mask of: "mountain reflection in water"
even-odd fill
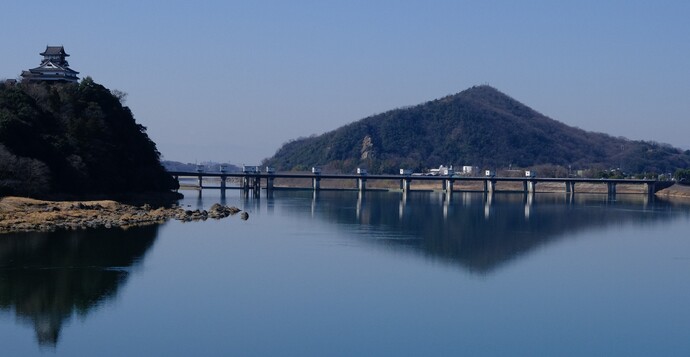
[[[679,331],[678,344],[686,345],[687,322],[668,329],[666,321],[690,321],[682,304],[690,294],[684,276],[686,259],[688,243],[677,239],[643,239],[639,236],[620,241],[611,238],[639,230],[644,235],[685,235],[690,209],[641,195],[620,195],[613,200],[601,195],[537,194],[531,197],[515,193],[454,193],[450,199],[440,192],[341,192],[278,191],[255,198],[233,190],[224,198],[215,189],[189,193],[180,204],[191,209],[209,207],[216,202],[238,206],[251,214],[249,220],[232,219],[191,223],[169,222],[164,225],[131,229],[0,235],[0,309],[17,318],[7,324],[10,335],[18,324],[34,327],[38,343],[63,355],[97,355],[105,348],[113,355],[205,355],[226,351],[240,355],[304,355],[306,345],[315,356],[330,348],[374,354],[471,354],[489,346],[507,346],[493,355],[528,354],[543,341],[519,337],[522,331],[567,349],[593,340],[597,350],[619,337],[618,326],[632,326],[644,337],[655,331]],[[3,339],[3,354],[31,355],[23,336],[33,342],[28,328],[16,329],[18,340]],[[572,279],[546,300],[545,293],[566,274]],[[587,244],[562,244],[564,250],[543,248],[580,239]],[[552,266],[552,259],[571,258],[562,266]],[[559,355],[547,346],[536,355]],[[69,325],[76,315],[89,323]],[[520,299],[505,298],[506,292],[516,292]],[[665,285],[656,286],[657,276],[664,276]],[[592,264],[592,269],[571,269],[575,266]],[[606,270],[610,261],[617,265],[615,272]],[[142,272],[134,279],[128,280],[134,270]],[[619,349],[611,355],[630,355]],[[601,248],[606,254],[592,257]],[[670,339],[660,337],[661,347]],[[573,335],[567,342],[558,338]],[[639,261],[648,255],[656,259]],[[662,253],[650,251],[661,246]]]
[[[361,226],[362,238],[393,247],[406,246],[430,258],[444,260],[460,266],[474,273],[487,274],[509,261],[529,252],[540,246],[576,232],[625,223],[650,224],[669,220],[682,212],[671,208],[670,202],[644,195],[619,195],[613,200],[604,195],[589,195],[539,194],[528,196],[512,193],[485,195],[481,193],[455,193],[450,197],[441,193],[415,192],[397,194],[382,192],[367,192],[363,194],[348,192],[320,192],[312,197],[311,214],[328,222]]]
[[[56,346],[61,328],[75,313],[83,317],[100,304],[116,296],[118,290],[127,279],[132,267],[136,266],[156,240],[158,225],[128,229],[126,234],[117,229],[88,230],[48,233],[28,233],[12,235],[0,235],[0,309],[14,310],[18,320],[33,325],[39,344],[43,346]]]

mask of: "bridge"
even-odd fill
[[[399,181],[402,192],[411,191],[411,181],[430,182],[438,182],[440,189],[446,192],[453,192],[456,183],[473,182],[482,182],[484,193],[491,193],[496,192],[496,183],[503,182],[521,183],[522,190],[526,194],[535,193],[537,185],[541,183],[562,183],[563,192],[571,194],[575,192],[576,184],[592,184],[605,185],[607,194],[612,197],[616,195],[618,185],[642,185],[644,193],[650,195],[667,186],[662,182],[652,179],[605,179],[583,178],[556,178],[522,177],[472,176],[446,175],[429,176],[408,174],[396,175],[369,175],[363,170],[358,174],[326,174],[314,169],[312,173],[291,173],[261,172],[257,170],[246,172],[206,172],[200,171],[194,172],[172,171],[168,172],[179,182],[181,178],[193,178],[198,181],[197,189],[219,189],[223,192],[227,189],[239,189],[258,192],[263,188],[269,191],[276,189],[274,183],[276,179],[311,179],[311,185],[307,189],[317,191],[321,190],[321,180],[354,180],[358,191],[367,191],[367,182],[378,180]],[[207,177],[220,180],[219,186],[204,185],[204,181]],[[227,186],[227,179],[240,179],[240,186]],[[262,188],[262,181],[265,183]]]

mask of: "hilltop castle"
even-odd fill
[[[69,82],[76,83],[79,79],[77,76],[78,72],[71,69],[67,60],[65,59],[70,55],[65,52],[63,46],[47,46],[46,50],[40,54],[44,58],[38,67],[22,72],[21,76],[24,80],[31,81],[62,82]]]

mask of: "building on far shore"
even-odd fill
[[[44,58],[38,67],[22,72],[21,76],[24,80],[36,82],[69,82],[76,83],[79,79],[77,76],[78,72],[71,69],[67,60],[65,59],[70,55],[65,52],[63,46],[47,46],[46,50],[40,54]]]

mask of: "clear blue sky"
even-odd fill
[[[489,84],[549,117],[573,126],[632,139],[654,140],[690,149],[690,1],[682,1],[416,1],[297,1],[30,1],[4,0],[0,6],[1,47],[0,78],[16,78],[22,70],[38,65],[46,45],[65,45],[72,68],[108,87],[128,93],[127,102],[139,123],[145,125],[165,159],[192,162],[210,160],[256,165],[290,139],[322,133],[370,115],[456,93],[474,85]]]

